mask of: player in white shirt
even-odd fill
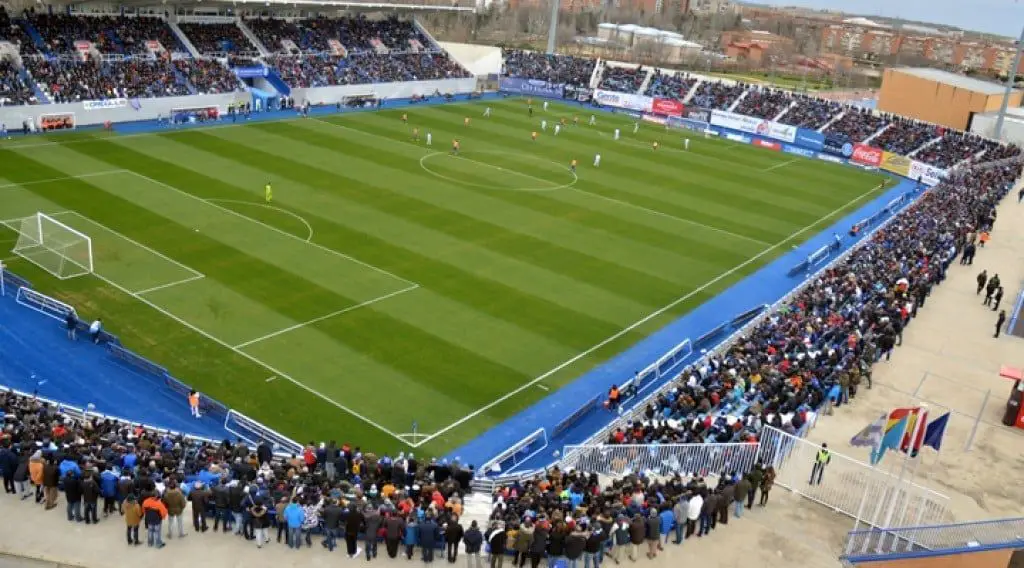
[[[620,138],[620,131],[617,127],[614,132],[614,140],[619,140]]]
[[[601,155],[599,153],[595,155],[593,166],[595,167],[599,167],[601,159]]]
[[[633,133],[636,134],[638,133],[639,127],[639,122],[635,122],[634,124]]]
[[[593,126],[594,125],[596,124],[596,117],[595,115],[591,115],[589,121],[589,125]]]
[[[431,144],[432,146],[432,134],[429,132],[427,132],[426,135],[426,145],[430,146]]]
[[[543,104],[543,110],[546,111],[548,110],[548,101],[544,101]]]
[[[541,123],[541,129],[542,131],[546,131],[546,127],[547,125],[546,120],[542,120]]]
[[[685,150],[689,150],[690,143],[690,139],[689,138],[685,138],[684,141],[684,148]]]
[[[485,117],[490,117],[491,115],[491,107],[487,106],[489,107],[486,107],[484,112],[483,115]]]
[[[559,124],[555,124],[554,129],[554,135],[558,136],[557,135],[560,133],[560,126]]]

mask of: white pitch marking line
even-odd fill
[[[16,189],[25,186],[44,184],[79,179],[126,173],[128,170],[118,169],[75,175],[16,183],[0,184],[0,190],[5,190]]]
[[[175,286],[188,283],[197,280],[205,278],[205,275],[194,275],[194,276],[160,285],[134,292],[134,294],[140,295],[165,289]]]
[[[306,227],[308,234],[304,242],[311,242],[314,235],[314,231],[310,223],[304,217],[284,208],[268,204],[254,202],[241,200],[213,198],[206,198],[205,201],[210,202],[239,204],[269,209],[291,216],[303,224]]]
[[[549,391],[551,389],[545,385],[539,383],[535,385],[539,388],[545,391]]]
[[[773,171],[780,168],[787,166],[794,163],[799,160],[795,158],[784,162],[780,163],[763,169],[762,171],[767,172]]]
[[[210,206],[236,217],[243,219],[285,236],[299,241],[328,253],[347,260],[410,285],[419,285],[414,282],[406,279],[384,269],[311,241],[307,241],[297,236],[218,204],[194,195],[169,184],[134,171],[126,170],[130,174]]]
[[[415,284],[403,289],[362,302],[301,323],[296,324],[288,327],[233,346],[233,349],[241,349],[254,344],[319,322],[346,313],[396,296],[419,288],[419,285]]]
[[[275,376],[271,376],[264,381],[268,383],[274,381],[277,377]]]
[[[525,390],[543,381],[554,374],[623,336],[640,326],[696,295],[725,278],[749,265],[793,239],[808,231],[823,221],[836,215],[852,205],[877,192],[882,186],[878,186],[846,203],[813,223],[799,230],[740,264],[715,277],[704,284],[651,313],[609,337],[526,383],[425,438],[413,446],[418,447],[483,413]]]

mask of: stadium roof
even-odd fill
[[[1005,93],[1005,85],[993,82],[982,80],[932,68],[898,68],[897,71],[951,86],[988,95],[999,95]]]

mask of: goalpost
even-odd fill
[[[31,262],[56,277],[62,280],[93,273],[93,258],[92,243],[90,237],[41,212],[22,219],[13,253]]]

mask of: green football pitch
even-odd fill
[[[384,451],[414,446],[434,455],[452,449],[554,391],[818,232],[881,191],[881,175],[643,124],[635,134],[631,118],[600,113],[591,127],[588,108],[556,105],[529,118],[524,99],[488,101],[128,135],[88,132],[0,142],[0,246],[11,251],[20,219],[41,211],[92,238],[94,274],[59,281],[18,256],[7,259],[11,270],[28,278],[39,288],[76,306],[84,319],[99,317],[130,348],[160,364],[202,392],[298,440],[342,439]],[[551,126],[562,117],[570,122],[556,137]],[[264,184],[273,184],[274,202],[264,203]],[[458,157],[449,153],[454,138],[462,143]],[[689,151],[683,151],[683,136],[693,137]]]

